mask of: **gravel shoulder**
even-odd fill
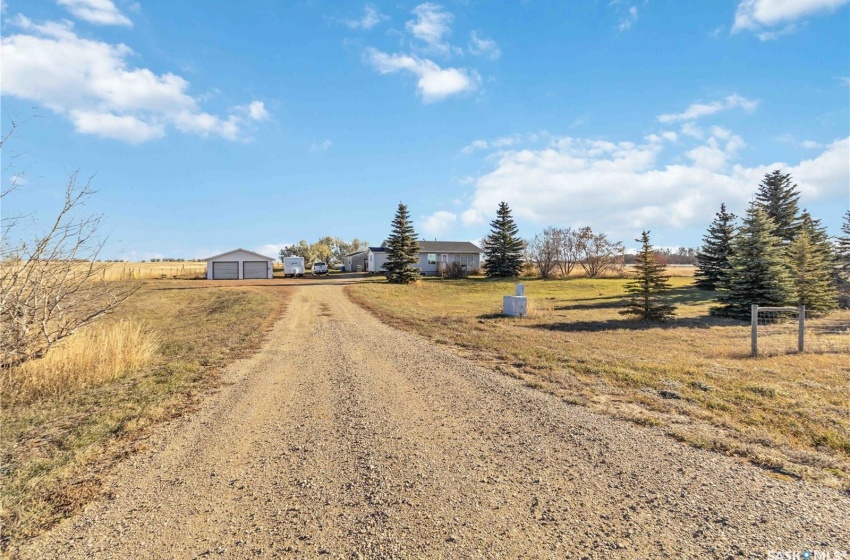
[[[147,440],[148,449],[127,459],[105,483],[106,496],[11,555],[23,558],[314,558],[690,558],[765,557],[769,551],[850,550],[850,496],[828,488],[774,479],[766,472],[730,458],[685,446],[652,429],[603,417],[483,368],[418,337],[390,328],[347,300],[340,285],[328,282],[300,286],[260,352],[227,368],[225,385],[193,414],[164,425]]]

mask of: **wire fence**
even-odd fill
[[[755,324],[752,329],[752,341],[751,355],[756,356],[773,356],[797,352],[816,353],[850,353],[850,318],[844,315],[837,317],[825,316],[803,309],[793,308],[759,308],[754,306],[753,319]]]

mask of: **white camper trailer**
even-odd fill
[[[284,257],[283,263],[284,265],[284,276],[304,276],[305,268],[304,257]]]

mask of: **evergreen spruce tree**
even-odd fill
[[[807,225],[805,219],[799,232],[788,248],[788,254],[794,291],[792,303],[805,306],[807,311],[820,312],[827,312],[834,309],[837,305],[837,294],[833,274],[831,251],[826,251],[813,234],[816,230],[813,222],[810,218]]]
[[[485,262],[483,266],[487,277],[514,277],[519,275],[522,269],[524,243],[522,239],[517,236],[518,229],[511,215],[511,211],[506,202],[501,202],[497,211],[497,218],[491,222],[491,231],[484,241]]]
[[[755,198],[755,204],[762,208],[775,223],[773,234],[781,239],[786,245],[793,240],[799,228],[799,212],[798,203],[800,195],[797,184],[792,183],[791,174],[783,174],[780,169],[767,173],[758,188]]]
[[[750,305],[755,304],[762,306],[783,306],[793,299],[793,290],[787,258],[781,239],[772,233],[775,229],[775,223],[758,204],[752,203],[742,224],[732,242],[732,253],[729,258],[730,266],[729,276],[718,298],[720,305],[711,309],[712,314],[743,319],[750,318]]]
[[[642,244],[641,249],[635,257],[634,267],[635,273],[631,280],[625,287],[631,298],[626,308],[619,313],[626,315],[633,315],[646,320],[662,321],[672,318],[675,314],[675,306],[664,302],[662,298],[671,288],[669,277],[665,275],[665,265],[658,260],[649,238],[649,231],[643,231],[641,237],[636,240]]]
[[[384,264],[389,282],[407,284],[417,279],[420,271],[412,266],[419,262],[419,246],[416,240],[417,236],[411,223],[407,207],[400,202],[392,224],[392,232],[386,242],[387,258]]]
[[[710,225],[707,233],[703,238],[703,244],[696,256],[697,262],[697,269],[695,273],[695,284],[697,288],[704,290],[716,290],[720,286],[724,284],[728,276],[729,266],[729,257],[731,253],[731,242],[735,232],[735,215],[726,211],[725,204],[721,204],[720,210]]]
[[[839,303],[841,307],[850,308],[850,211],[846,211],[844,218],[844,222],[842,226],[842,231],[843,235],[837,238],[837,242],[835,247],[836,259],[837,281],[839,297]]]

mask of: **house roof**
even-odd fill
[[[420,253],[482,253],[481,249],[472,243],[465,241],[461,242],[453,241],[418,241]],[[385,247],[369,247],[369,251],[376,253],[385,252],[389,249]]]
[[[345,255],[345,257],[352,257],[367,253],[366,249],[362,251],[359,251]]]
[[[229,251],[204,259],[205,261],[209,261],[214,260],[227,255],[238,252],[242,252],[250,254],[260,258],[266,260],[274,261],[275,259],[258,253],[240,248],[233,250]]]
[[[420,252],[427,253],[480,253],[483,251],[471,242],[465,241],[460,242],[456,241],[419,241]]]

